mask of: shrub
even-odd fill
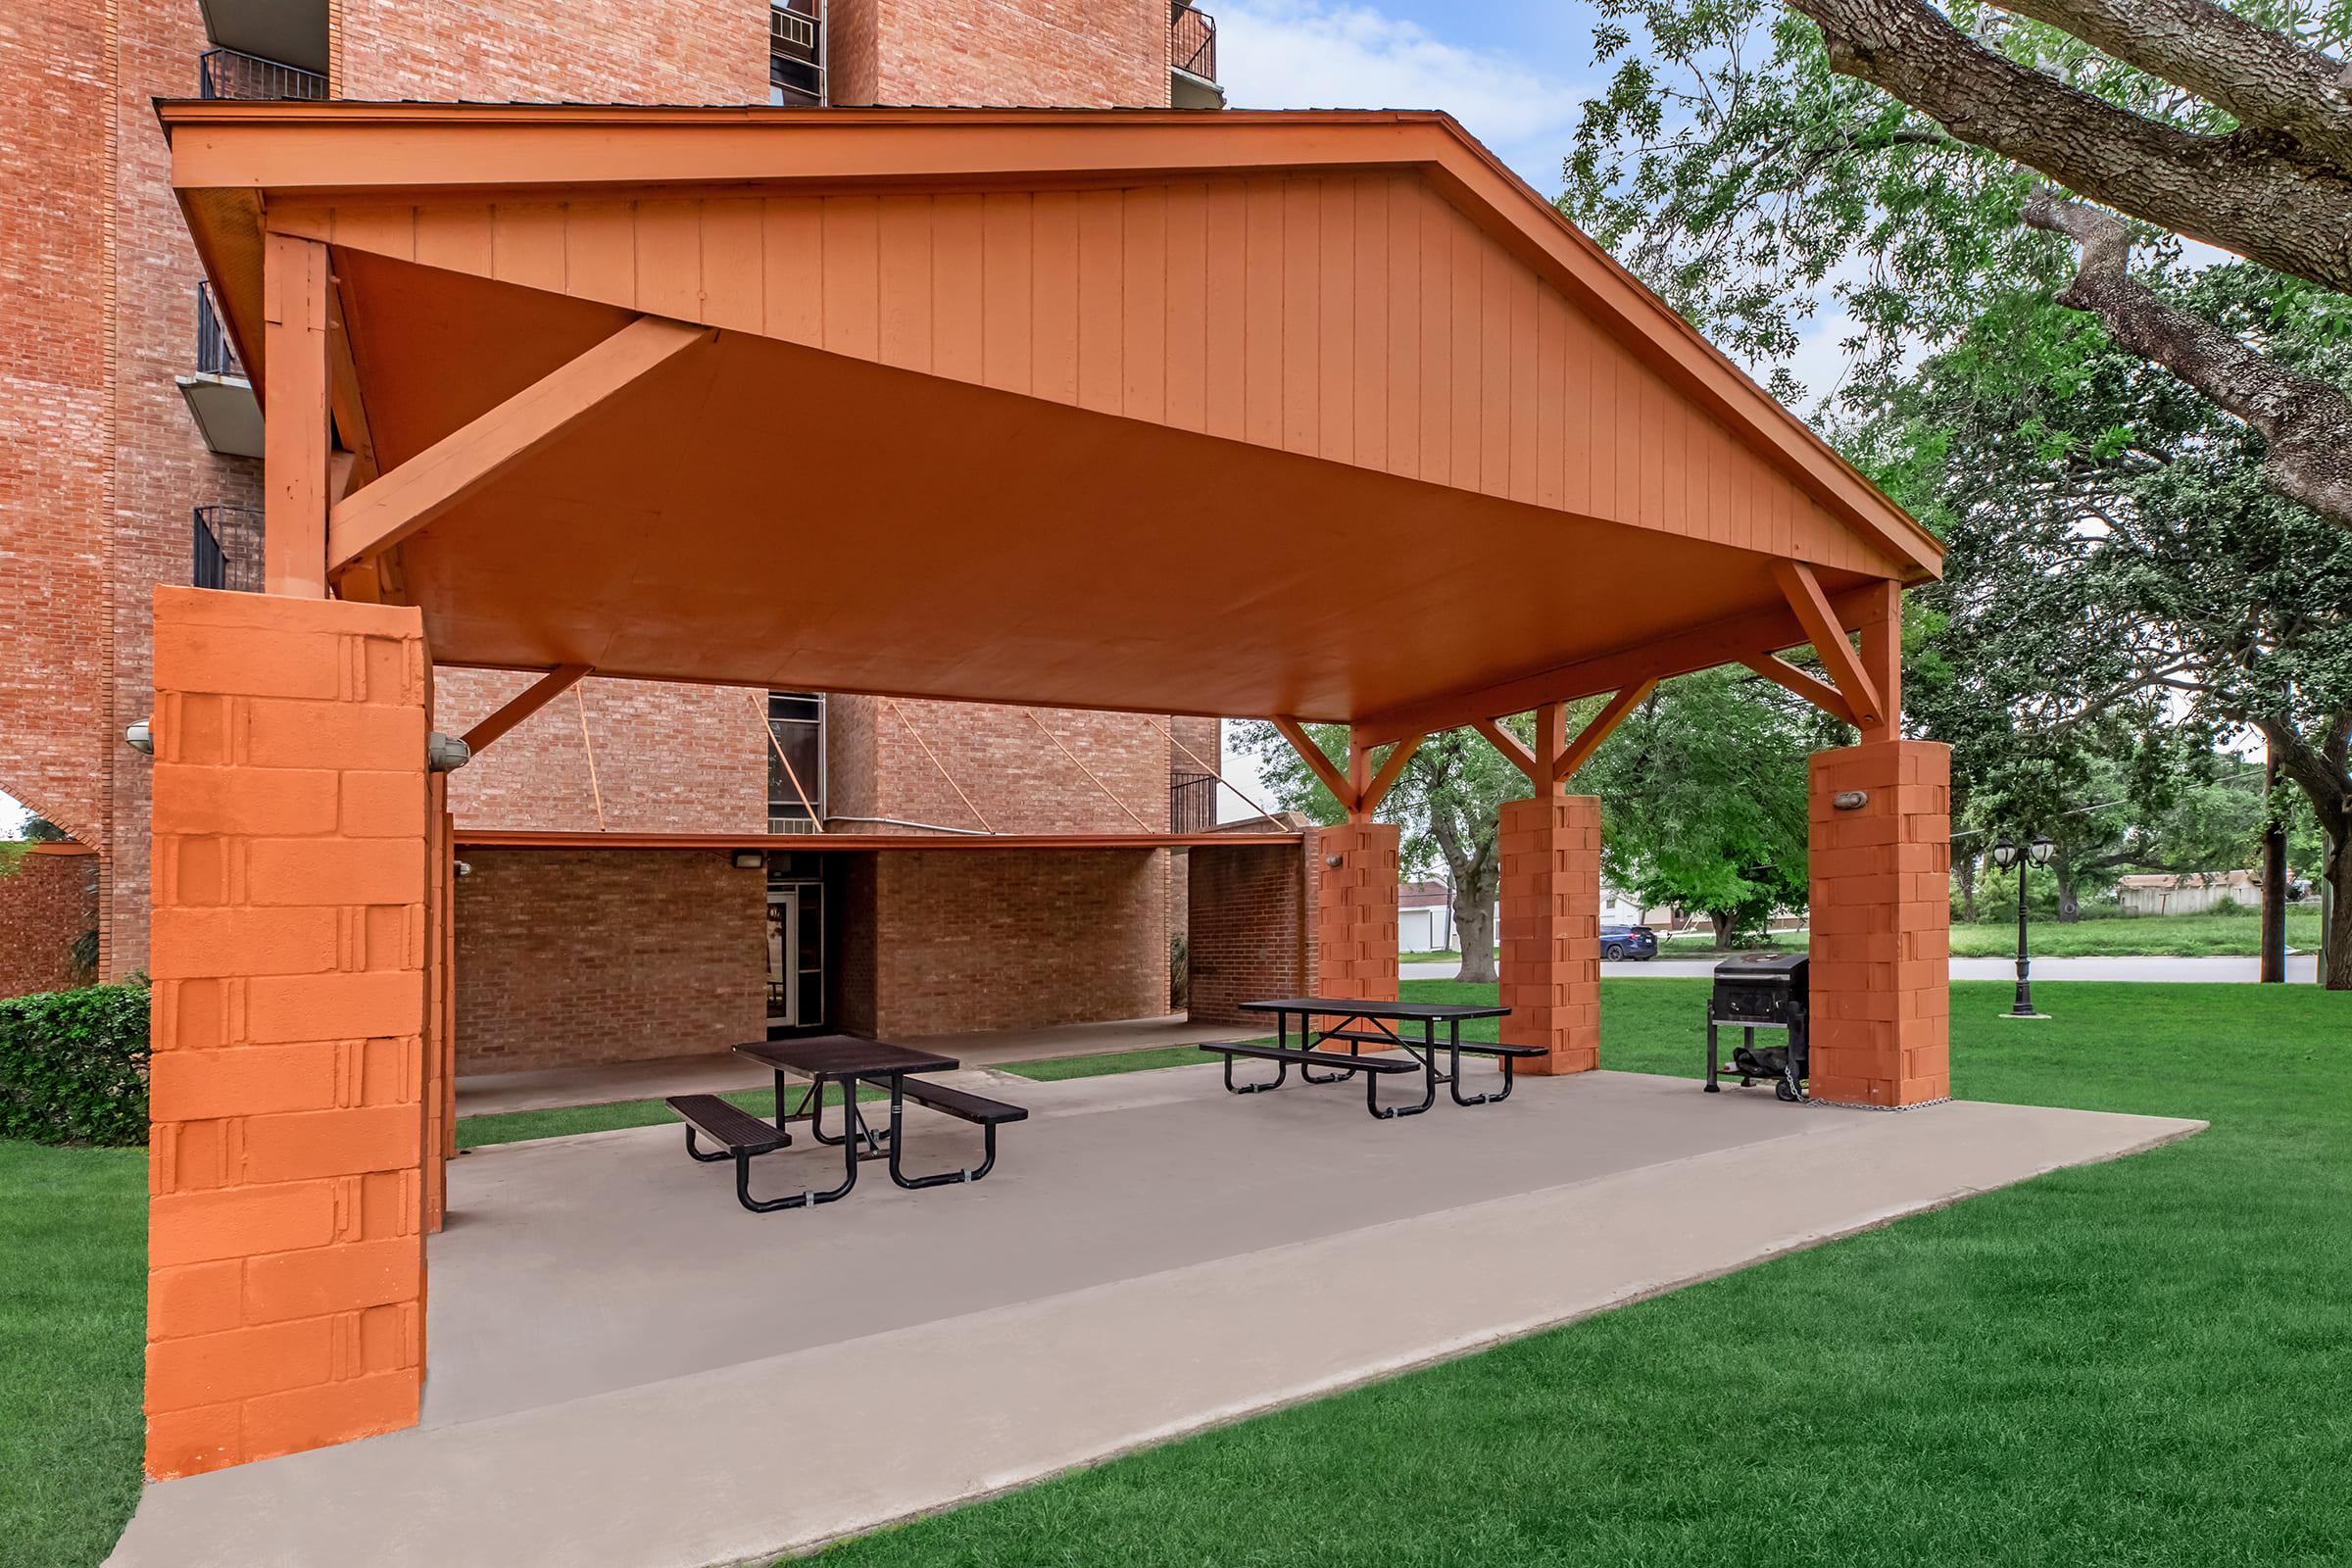
[[[148,1135],[149,990],[143,976],[124,982],[0,1001],[0,1136],[43,1143],[128,1146],[144,1145]]]

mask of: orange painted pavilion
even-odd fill
[[[483,747],[580,674],[1276,719],[1352,814],[1325,839],[1316,985],[1329,996],[1395,995],[1397,834],[1371,813],[1424,734],[1474,724],[1529,773],[1536,794],[1503,810],[1504,1038],[1545,1047],[1539,1068],[1573,1073],[1597,1063],[1598,805],[1567,782],[1619,717],[1663,676],[1738,661],[1856,726],[1860,743],[1813,759],[1813,1082],[1816,1098],[1889,1108],[1945,1096],[1947,759],[1898,735],[1900,589],[1936,573],[1938,545],[1444,116],[1430,114],[766,110],[207,102],[164,104],[175,190],[266,413],[267,595],[159,589],[155,612],[153,1119],[148,1470],[176,1476],[413,1424],[426,1362],[425,1235],[438,1228],[452,1130],[451,848],[430,708],[435,663],[546,672],[528,694],[466,737]],[[1347,757],[1328,760],[1298,726],[1348,724]],[[1597,715],[1569,736],[1568,704],[1606,694]],[[1532,750],[1495,720],[1533,710]],[[1775,656],[1809,644],[1827,680]]]

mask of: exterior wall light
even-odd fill
[[[1325,864],[1329,867],[1335,869],[1340,868],[1344,862],[1344,856],[1335,853],[1325,856]]]
[[[1841,811],[1859,810],[1867,805],[1869,798],[1867,791],[1853,790],[1835,793],[1831,800],[1834,809]]]
[[[753,870],[764,868],[765,857],[762,852],[756,850],[738,850],[732,854],[732,864],[735,869]]]
[[[143,755],[152,756],[154,752],[154,743],[151,720],[143,718],[128,725],[123,733],[126,745]]]
[[[429,771],[444,773],[453,772],[466,765],[471,760],[471,750],[463,739],[435,731],[428,736],[427,762]]]

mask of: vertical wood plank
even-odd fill
[[[931,201],[927,195],[892,194],[876,198],[877,270],[877,352],[882,364],[926,372],[931,369],[933,278],[932,273]]]
[[[810,346],[822,342],[822,310],[823,245],[821,201],[816,197],[793,197],[765,199],[762,204],[762,254],[764,331],[770,336]]]
[[[1455,419],[1452,389],[1455,358],[1452,325],[1455,295],[1453,236],[1449,209],[1418,181],[1414,189],[1421,219],[1421,305],[1420,358],[1422,369],[1420,474],[1425,481],[1441,484],[1452,483]]]
[[[1115,190],[1082,191],[1078,197],[1078,401],[1080,406],[1108,414],[1120,412],[1124,377],[1122,234],[1122,193]]]
[[[1219,179],[1207,186],[1207,234],[1204,336],[1204,427],[1209,434],[1230,439],[1242,439],[1247,433],[1247,329],[1249,318],[1248,266],[1251,242],[1248,189],[1240,179]]]
[[[1167,411],[1168,305],[1168,217],[1165,193],[1158,187],[1147,187],[1125,191],[1120,203],[1122,290],[1121,408],[1128,417],[1164,422]]]
[[[1182,184],[1169,187],[1165,198],[1165,418],[1174,427],[1197,431],[1206,428],[1207,191],[1204,184]]]
[[[488,204],[458,206],[430,206],[417,209],[416,231],[416,260],[422,265],[489,276],[494,275],[495,267],[492,215]]]
[[[1451,239],[1451,374],[1450,483],[1465,489],[1483,489],[1481,464],[1485,454],[1481,420],[1485,392],[1484,368],[1485,323],[1482,287],[1485,273],[1485,237],[1448,209],[1446,215]]]
[[[1596,358],[1593,329],[1581,314],[1571,306],[1565,318],[1563,452],[1563,505],[1571,512],[1587,515],[1593,514],[1595,489],[1593,472],[1594,453],[1592,434]]]
[[[871,196],[834,196],[821,198],[823,233],[822,346],[829,351],[869,359],[879,358],[878,199]]]
[[[1033,199],[1033,395],[1073,405],[1078,401],[1078,326],[1079,252],[1077,196],[1072,192],[1038,192]]]
[[[1353,326],[1354,330],[1353,461],[1365,467],[1384,471],[1389,467],[1388,402],[1392,300],[1389,264],[1390,228],[1388,198],[1393,175],[1384,172],[1358,175],[1354,183],[1353,245]]]
[[[637,205],[636,242],[639,308],[650,313],[690,320],[701,318],[701,203],[697,201],[648,201]]]
[[[1032,250],[1032,198],[1026,193],[1003,193],[983,197],[983,374],[987,386],[1027,394],[1032,384],[1034,271]]]
[[[759,333],[764,324],[761,205],[758,199],[727,199],[703,202],[701,246],[704,320],[723,328]]]
[[[984,199],[978,195],[947,194],[936,197],[932,203],[931,300],[932,336],[931,359],[934,373],[973,383],[984,381],[985,246]]]
[[[1539,282],[1537,301],[1539,325],[1537,340],[1539,381],[1534,438],[1537,447],[1536,501],[1548,508],[1565,506],[1565,414],[1567,364],[1570,347],[1568,339],[1568,309],[1564,300],[1552,287]]]
[[[1297,174],[1285,179],[1283,190],[1283,301],[1278,347],[1281,356],[1282,446],[1293,452],[1312,455],[1319,449],[1319,363],[1323,348],[1319,335],[1320,245],[1320,179]]]
[[[1534,271],[1506,254],[1502,258],[1509,270],[1510,381],[1508,387],[1507,493],[1515,500],[1532,504],[1537,499],[1538,487],[1542,347],[1540,283]]]
[[[1284,214],[1285,182],[1277,176],[1258,176],[1247,181],[1246,291],[1244,332],[1245,377],[1245,438],[1269,447],[1282,446],[1284,430],[1284,271],[1287,264]]]
[[[1317,450],[1328,462],[1354,463],[1355,342],[1354,247],[1354,177],[1335,173],[1319,181],[1317,208],[1316,358]]]
[[[329,458],[328,309],[329,266],[325,243],[270,233],[264,239],[264,348],[268,368],[264,444],[265,583],[267,592],[310,598],[325,598]]]
[[[1418,177],[1407,174],[1391,175],[1388,188],[1387,248],[1389,263],[1387,407],[1389,470],[1407,477],[1421,476],[1422,385],[1421,254]]]
[[[565,285],[564,251],[564,212],[561,205],[552,203],[505,203],[494,206],[492,216],[494,273],[501,281],[549,292],[563,293]]]
[[[636,266],[634,205],[626,202],[575,202],[569,203],[565,230],[566,290],[572,295],[635,308],[636,304]]]

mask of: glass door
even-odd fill
[[[798,888],[770,889],[767,906],[767,951],[768,956],[767,1022],[770,1030],[794,1028],[798,1022],[801,899]]]

